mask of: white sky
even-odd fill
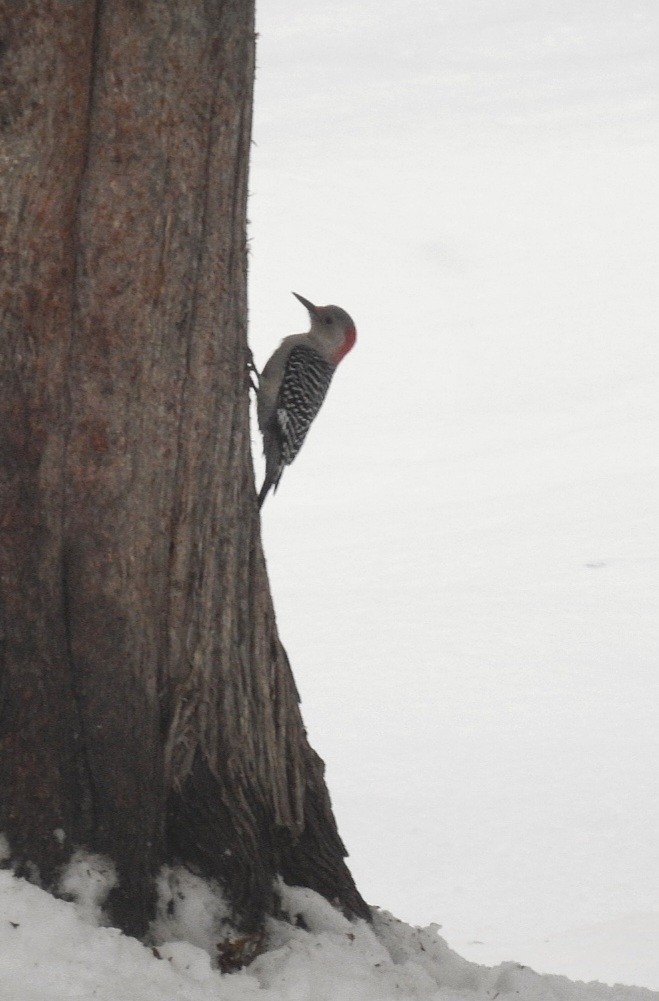
[[[312,742],[327,762],[329,784],[353,872],[366,898],[413,922],[439,921],[451,946],[481,961],[514,958],[575,976],[627,979],[659,988],[657,947],[630,956],[628,930],[659,922],[658,784],[659,458],[659,198],[659,5],[653,0],[479,0],[330,4],[263,1],[258,8],[259,44],[251,198],[251,341],[260,365],[282,336],[305,328],[306,316],[289,291],[346,308],[357,322],[358,344],[343,364],[304,449],[264,508],[264,537],[282,638],[291,657]],[[605,935],[610,968],[601,960]]]

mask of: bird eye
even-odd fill
[[[323,320],[324,323],[329,325],[330,324],[333,322],[331,316],[325,316]]]

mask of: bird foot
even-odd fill
[[[247,362],[248,384],[256,393],[258,390],[259,373],[255,365],[252,350],[247,346]]]

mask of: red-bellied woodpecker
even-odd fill
[[[340,307],[333,305],[317,307],[297,293],[293,293],[309,312],[311,323],[308,333],[287,336],[267,362],[260,376],[257,394],[257,411],[259,426],[263,436],[266,465],[265,479],[258,498],[260,508],[270,488],[276,490],[285,466],[290,464],[299,452],[311,424],[322,404],[337,366],[354,345],[356,338],[356,329],[351,317]]]

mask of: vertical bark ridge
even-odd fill
[[[60,536],[62,549],[60,557],[62,598],[62,620],[65,632],[65,654],[71,681],[75,718],[78,771],[85,778],[81,784],[83,808],[74,830],[69,829],[69,836],[76,844],[90,839],[98,823],[97,798],[94,775],[88,755],[89,737],[82,707],[83,692],[74,654],[72,627],[72,611],[70,587],[70,563],[66,539],[66,487],[65,472],[67,466],[72,414],[72,398],[70,380],[66,374],[70,373],[74,340],[79,324],[80,305],[77,290],[79,278],[80,242],[80,218],[82,197],[89,161],[98,58],[99,39],[103,0],[95,0],[90,6],[90,30],[88,48],[86,107],[80,113],[83,140],[76,189],[75,204],[72,215],[71,252],[73,267],[71,291],[71,325],[65,349],[64,374],[62,389],[62,457],[60,469],[61,481],[61,517]]]
[[[0,282],[0,499],[0,618],[3,622],[0,655],[0,775],[0,813],[17,859],[29,861],[48,881],[71,848],[52,836],[56,828],[74,839],[89,819],[88,779],[79,750],[79,722],[69,664],[61,555],[62,459],[64,442],[62,401],[72,314],[75,216],[86,141],[85,124],[94,4],[81,2],[64,20],[54,5],[35,3],[0,4],[1,67],[3,94],[0,104],[2,175]],[[36,832],[40,838],[39,852],[32,850]]]

